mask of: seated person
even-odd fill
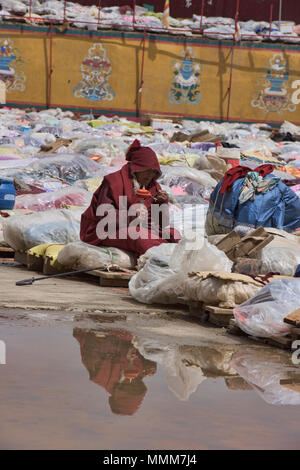
[[[238,166],[229,170],[218,184],[211,195],[210,200],[210,204],[206,219],[206,235],[222,234],[230,232],[236,225],[242,225],[254,228],[261,226],[282,229],[288,232],[295,232],[300,226],[300,200],[296,194],[289,188],[277,177],[272,174],[274,167],[271,165],[261,165],[252,171],[250,168]]]
[[[116,172],[105,176],[101,185],[94,194],[90,206],[82,215],[80,237],[83,242],[93,245],[100,246],[114,247],[133,252],[136,258],[152,247],[169,242],[178,242],[180,238],[179,234],[173,229],[165,229],[169,225],[168,210],[168,196],[166,192],[161,190],[160,186],[156,181],[161,174],[159,163],[155,152],[147,147],[142,147],[139,141],[135,140],[126,153],[126,160],[129,162]],[[152,209],[155,204],[159,214]],[[155,212],[157,217],[152,217]]]

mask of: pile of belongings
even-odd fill
[[[203,36],[212,39],[231,39],[236,36],[240,40],[280,41],[296,43],[300,41],[300,26],[291,21],[280,22],[276,21],[268,22],[251,20],[238,22],[237,27],[233,18],[215,17],[207,17],[194,14],[192,18],[184,19],[178,19],[170,16],[164,22],[162,12],[154,12],[150,5],[136,6],[134,11],[131,5],[123,6],[99,7],[95,5],[85,6],[72,2],[67,2],[65,7],[64,2],[57,0],[35,0],[31,3],[27,0],[0,0],[1,9],[0,17],[3,21],[16,20],[35,25],[47,24],[50,22],[60,24],[63,31],[68,27],[85,28],[91,31],[97,31],[97,29],[145,30],[185,35],[200,34],[201,28]]]
[[[231,217],[229,226],[218,224],[218,230],[207,231],[207,225],[215,193],[231,174],[242,172],[243,178],[255,172],[256,167],[272,167],[272,185],[266,189],[283,188],[297,207],[300,200],[300,128],[285,121],[277,133],[267,124],[236,124],[185,120],[164,124],[162,120],[146,126],[119,117],[93,116],[79,116],[56,108],[38,112],[33,109],[22,110],[3,107],[0,111],[0,179],[10,178],[14,182],[16,197],[13,209],[0,210],[0,243],[26,255],[29,267],[33,269],[45,265],[48,270],[65,271],[84,268],[119,266],[120,270],[138,270],[129,283],[131,295],[140,302],[169,304],[197,302],[223,308],[238,309],[259,294],[260,290],[274,282],[284,282],[278,276],[286,276],[291,283],[300,263],[299,211],[291,211],[289,228],[280,223],[270,226],[261,219],[253,226],[240,218],[236,220]],[[161,167],[161,176],[158,181],[169,197],[170,225],[180,232],[182,239],[179,244],[169,243],[150,249],[136,261],[130,253],[114,248],[96,247],[80,242],[80,222],[82,214],[90,204],[93,195],[105,176],[117,171],[125,164],[125,153],[138,134],[141,144],[151,148],[157,154]],[[259,196],[250,184],[236,196],[236,200],[242,197],[254,207]],[[264,179],[259,180],[255,177],[256,186],[265,190]],[[222,203],[229,216],[228,204]],[[222,213],[217,204],[214,209]]]

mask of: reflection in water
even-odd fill
[[[232,357],[231,365],[236,371],[248,384],[252,386],[263,399],[266,403],[274,405],[300,405],[300,368],[295,366],[283,359],[280,354],[271,351],[262,353],[261,351],[248,351],[245,353],[237,353]]]
[[[221,347],[219,349],[202,346],[197,347],[193,346],[163,345],[152,339],[139,338],[135,337],[134,344],[143,356],[159,363],[162,367],[167,381],[168,387],[175,395],[178,399],[187,401],[191,395],[195,392],[200,384],[208,377],[215,377],[213,378],[236,375],[236,372],[229,366],[233,352]]]
[[[94,331],[75,328],[72,335],[77,339],[80,345],[82,361],[89,373],[90,380],[104,388],[110,394],[109,401],[112,413],[123,415],[132,415],[139,409],[146,394],[147,389],[143,381],[143,377],[155,374],[156,370],[156,364],[152,361],[145,359],[131,343],[132,335],[128,332],[120,330],[105,330],[94,332]]]
[[[229,390],[256,390],[268,404],[295,405],[300,404],[300,369],[292,365],[287,356],[274,350],[251,349],[241,352],[236,352],[229,346],[194,346],[167,344],[158,339],[134,336],[125,330],[107,329],[97,326],[97,331],[75,328],[73,334],[80,344],[82,361],[89,373],[90,380],[104,388],[110,394],[109,403],[113,413],[123,415],[132,415],[138,410],[142,403],[147,390],[142,378],[156,374],[156,364],[160,365],[165,375],[168,387],[173,394],[180,400],[187,401],[206,378],[221,378],[225,380],[226,385]]]

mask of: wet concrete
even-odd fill
[[[1,422],[0,449],[247,449],[300,449],[300,368],[293,365],[289,353],[228,337],[228,341],[223,341],[225,334],[214,335],[215,328],[202,328],[209,335],[194,333],[195,324],[187,319],[158,318],[154,315],[143,315],[116,313],[56,312],[0,309],[0,339],[6,343],[6,365],[0,365],[0,404]]]

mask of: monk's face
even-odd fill
[[[151,169],[145,169],[147,170],[140,171],[135,173],[136,177],[137,180],[140,185],[146,188],[147,187],[148,187],[152,180],[156,178],[157,177],[157,173],[155,170]]]

